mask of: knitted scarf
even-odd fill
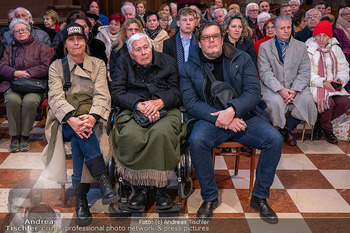
[[[345,33],[347,38],[350,40],[350,23],[346,21],[343,17],[339,16],[336,23],[336,27],[341,29],[344,30]]]
[[[154,40],[158,34],[159,34],[162,29],[159,25],[155,30],[151,30],[146,27],[145,30],[146,34],[148,35],[150,39]]]
[[[332,48],[320,48],[320,47],[316,50],[320,52],[320,58],[318,64],[318,75],[321,77],[326,77],[326,81],[327,79],[327,69],[325,61],[325,53],[329,53],[332,64],[333,81],[334,80],[336,80],[337,70],[338,66],[337,61],[337,59],[334,53],[331,49]],[[318,111],[321,113],[330,108],[329,105],[329,95],[328,91],[324,88],[322,87],[318,87],[317,90],[317,102]]]
[[[177,58],[178,70],[180,70],[185,62],[185,58],[184,51],[182,44],[180,33],[179,31],[176,35],[176,48]],[[192,48],[192,46],[197,44],[197,39],[196,41],[195,36],[193,33],[191,39],[190,44],[190,48]]]

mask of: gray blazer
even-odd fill
[[[311,70],[310,60],[308,56],[305,44],[296,40],[292,36],[289,45],[287,48],[285,58],[284,65],[279,59],[278,52],[275,43],[276,39],[274,38],[266,42],[261,44],[258,57],[258,64],[262,85],[262,97],[266,102],[268,107],[266,109],[270,116],[273,125],[282,128],[284,128],[286,121],[285,115],[287,111],[291,111],[292,116],[298,119],[303,120],[312,125],[316,122],[317,116],[317,110],[309,89],[310,84]],[[294,99],[295,101],[291,104],[286,105],[283,99],[278,92],[284,88],[288,88],[297,91],[297,94]]]

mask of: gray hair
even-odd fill
[[[245,15],[248,16],[248,12],[251,8],[252,6],[256,6],[259,10],[259,5],[256,3],[249,3],[246,7],[245,11]]]
[[[343,7],[339,9],[339,15],[341,15],[342,14],[344,10],[350,10],[350,7]]]
[[[31,13],[25,8],[21,7],[19,7],[14,10],[14,14],[13,17],[16,18],[16,13],[20,10],[24,10],[28,15],[29,19],[29,23],[34,24],[33,18]]]
[[[280,15],[274,19],[274,26],[276,29],[280,21],[289,21],[292,26],[292,21],[291,17],[290,17],[287,15]]]
[[[177,4],[172,2],[169,4],[170,8],[176,8],[177,10]]]
[[[136,10],[134,6],[128,5],[124,5],[121,9],[122,14],[125,15],[125,10],[128,9],[133,9],[134,14],[136,14]]]
[[[149,44],[152,49],[152,45],[151,42],[149,38],[146,34],[142,33],[137,33],[133,35],[128,39],[127,47],[130,54],[131,52],[132,54],[132,46],[133,42],[139,40],[143,38],[147,38]]]
[[[212,15],[213,18],[215,18],[215,13],[219,11],[223,11],[225,16],[227,15],[227,11],[226,8],[219,8],[215,9]]]
[[[262,20],[267,17],[269,20],[271,18],[270,14],[266,12],[262,12],[258,15],[257,20],[258,21],[256,22],[261,23]]]
[[[11,23],[10,22],[9,28],[12,33],[13,34],[14,34],[13,31],[13,29],[15,25],[20,23],[24,24],[29,31],[31,30],[31,28],[30,24],[26,21],[22,19],[20,19],[14,18]]]
[[[292,2],[297,2],[297,3],[300,7],[300,0],[290,0],[288,3],[290,6]]]
[[[308,10],[305,14],[305,19],[309,18],[308,17],[308,13],[309,15],[312,10],[313,12],[313,10],[318,12],[320,19],[322,17],[322,13],[318,10],[316,8],[312,8]]]

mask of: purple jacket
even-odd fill
[[[19,70],[25,70],[34,78],[47,78],[50,59],[52,56],[48,47],[45,43],[35,40],[31,35],[29,38],[23,41],[19,41],[15,40],[16,51],[15,60],[15,67],[12,67],[12,55],[13,45],[9,45],[7,46],[2,59],[0,61],[0,76],[5,80],[0,85],[0,91],[7,91],[3,89],[9,88],[9,82],[14,79],[12,75],[14,71]]]
[[[338,28],[335,27],[335,24],[333,24],[333,31],[336,35],[338,41],[343,52],[346,56],[350,56],[350,42],[345,33],[342,29]]]

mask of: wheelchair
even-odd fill
[[[162,213],[179,212],[182,208],[182,199],[186,199],[192,194],[193,190],[193,181],[191,177],[193,176],[193,167],[190,159],[190,155],[188,147],[187,138],[180,139],[180,152],[181,156],[180,161],[174,171],[177,178],[177,188],[179,199],[171,208],[167,209],[157,209],[157,213]],[[115,189],[117,193],[118,199],[118,208],[120,211],[129,213],[134,212],[144,212],[145,208],[138,210],[130,209],[127,204],[134,195],[135,191],[132,185],[128,181],[124,180],[121,174],[117,170],[117,165],[113,156],[107,164],[107,172],[112,184],[115,182]],[[108,136],[113,129],[116,117],[119,113],[120,109],[113,106],[113,110],[112,110],[108,120],[107,131]]]

